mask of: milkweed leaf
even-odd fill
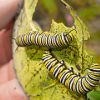
[[[99,92],[97,91],[92,91],[88,93],[87,96],[89,100],[100,100],[100,90]]]
[[[41,59],[43,54],[45,50],[44,48],[36,47],[37,46],[23,47],[17,47],[17,46],[14,39],[13,42],[13,53],[14,63],[14,67],[16,71],[17,77],[25,92],[30,99],[31,100],[72,100],[76,100],[79,98],[81,99],[79,100],[83,100],[83,95],[80,95],[80,96],[74,93],[61,84],[51,76],[49,75],[47,70]],[[52,34],[52,35],[56,33],[61,34],[61,32],[65,32],[69,33],[72,29],[75,29],[77,31],[72,31],[73,35],[74,35],[75,39],[69,46],[69,47],[60,51],[53,50],[53,52],[57,57],[60,60],[64,60],[67,65],[70,65],[67,67],[70,67],[72,65],[76,72],[79,72],[83,74],[85,74],[81,71],[87,68],[87,66],[90,66],[92,61],[92,57],[88,55],[84,46],[82,45],[84,45],[83,41],[88,39],[89,37],[89,33],[86,26],[85,25],[79,18],[75,13],[71,7],[67,4],[65,4],[67,9],[69,9],[71,14],[73,15],[75,21],[75,25],[71,28],[66,27],[63,23],[57,23],[53,19],[50,30],[45,34]],[[34,14],[35,10],[38,0],[25,0],[25,3],[23,8],[15,23],[14,29],[13,32],[13,36],[15,39],[17,35],[26,33],[27,34],[31,31],[37,31],[42,32],[42,31],[38,24],[37,24],[32,21],[32,17]],[[81,70],[76,69],[76,65],[80,65],[81,69]],[[86,67],[84,68],[85,65]]]

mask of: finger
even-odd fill
[[[0,68],[0,85],[1,85],[7,82],[8,80],[8,64],[9,63],[5,64],[1,67]],[[1,99],[0,98],[0,100],[1,100]]]
[[[25,94],[22,90],[18,83],[16,79],[13,80],[8,82],[7,83],[0,86],[0,100],[28,100],[28,99]]]
[[[14,79],[16,77],[14,71],[13,64],[12,60],[7,63],[1,66],[3,67],[0,67],[0,85],[4,84],[10,80]]]
[[[0,30],[6,26],[12,19],[15,15],[18,9],[21,7],[23,0],[0,0]]]
[[[11,60],[8,64],[8,80],[11,80],[15,78],[16,77],[15,72],[13,65],[13,60]]]
[[[5,29],[0,32],[0,66],[1,66],[6,63],[10,61],[12,59],[12,55],[11,42],[11,34],[10,36],[12,24],[10,24],[8,29]]]

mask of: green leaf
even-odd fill
[[[90,100],[100,100],[100,91],[92,91],[87,94],[87,98]]]

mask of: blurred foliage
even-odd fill
[[[91,5],[91,6],[79,9],[78,8],[78,13],[82,19],[86,21],[90,21],[94,19],[99,16],[100,16],[100,5],[95,4]]]
[[[77,9],[81,7],[82,8],[86,8],[84,7],[90,6],[94,4],[96,4],[96,0],[83,0],[85,1],[81,0],[70,0],[72,1],[66,0],[68,3],[69,1],[71,5],[75,7],[73,8],[77,8]]]
[[[94,40],[100,42],[100,31],[97,31],[99,32],[95,32],[94,34],[91,34],[91,40],[89,41],[93,40],[92,41]]]
[[[53,14],[57,12],[58,10],[56,3],[56,1],[54,0],[47,0],[49,1],[45,0],[41,0],[40,3],[42,3],[42,7],[44,7],[45,11],[48,13]],[[49,3],[49,7],[48,5]]]

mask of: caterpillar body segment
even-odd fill
[[[69,32],[70,33],[63,32],[60,34],[57,33],[53,35],[44,33],[39,34],[41,33],[37,32],[31,32],[27,34],[23,34],[16,37],[15,41],[17,45],[22,47],[26,46],[35,45],[42,47],[53,48],[65,48],[69,46],[70,44],[74,39],[75,38],[71,32],[72,31],[76,29],[74,29]]]

